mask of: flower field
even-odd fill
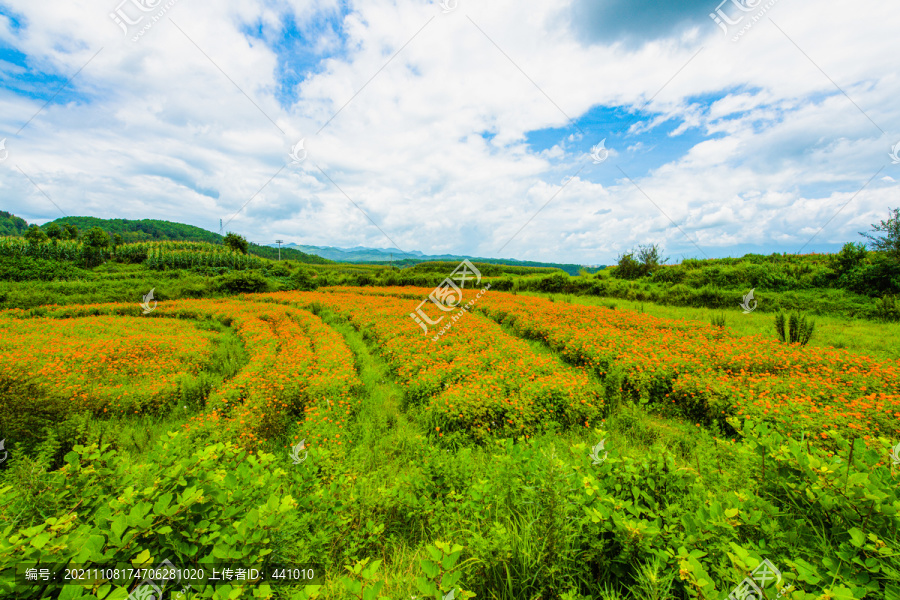
[[[508,325],[520,336],[543,341],[573,365],[584,366],[609,382],[617,381],[622,393],[642,402],[655,404],[697,422],[739,425],[741,419],[772,422],[786,434],[826,436],[830,430],[865,439],[880,436],[896,437],[900,432],[900,362],[877,360],[836,349],[822,349],[787,345],[760,337],[736,337],[710,325],[662,319],[635,312],[567,304],[491,291],[480,299],[475,309],[494,320]],[[414,299],[428,296],[429,288],[365,288],[366,295],[395,297],[407,309],[415,306]],[[346,288],[334,288],[331,294],[343,294]],[[423,345],[426,336],[418,329]]]
[[[100,316],[62,320],[43,318],[19,319],[0,316],[0,381],[30,383],[46,395],[62,397],[76,410],[83,409],[93,412],[134,412],[171,401],[178,390],[178,379],[184,374],[196,374],[209,359],[216,336],[215,332],[197,330],[192,323],[181,321],[170,323],[143,320],[133,317]]]
[[[9,311],[0,317],[0,378],[10,381],[34,381],[40,390],[62,400],[64,415],[86,409],[95,413],[154,412],[182,398],[182,376],[197,376],[215,348],[217,332],[199,330],[194,323],[212,320],[233,328],[250,358],[236,374],[208,392],[202,413],[189,421],[185,428],[229,431],[232,438],[252,447],[260,441],[282,435],[293,417],[306,415],[310,438],[342,444],[346,423],[355,408],[354,392],[360,383],[353,368],[353,357],[342,338],[310,313],[290,307],[228,300],[184,300],[161,304],[147,316],[135,305],[112,304],[71,307],[48,307],[35,311]]]
[[[254,297],[301,306],[321,305],[344,317],[376,342],[382,356],[396,374],[410,405],[422,407],[430,429],[438,438],[455,434],[469,436],[476,440],[503,434],[532,435],[551,420],[565,426],[588,426],[598,415],[603,400],[598,387],[582,369],[565,366],[550,357],[536,354],[525,342],[503,332],[499,326],[475,314],[466,315],[438,342],[432,342],[409,316],[411,309],[409,301],[388,296],[367,296],[362,302],[358,293],[337,289],[331,292],[278,292]]]
[[[38,316],[29,318],[20,310],[0,314],[0,425],[4,437],[18,440],[27,446],[36,445],[44,436],[44,428],[78,414],[87,414],[94,418],[116,418],[140,414],[157,414],[179,401],[183,382],[196,378],[205,368],[218,341],[218,332],[199,330],[193,323],[182,321],[170,322],[142,320],[135,316],[116,316],[93,313],[71,318],[61,319]]]
[[[0,442],[0,586],[0,596],[123,599],[143,588],[140,581],[99,582],[91,588],[12,579],[8,569],[18,561],[76,565],[172,564],[193,568],[221,560],[269,566],[301,561],[321,566],[322,585],[199,584],[186,598],[262,597],[278,600],[341,600],[384,583],[383,599],[460,591],[459,597],[588,600],[609,584],[628,591],[641,576],[667,582],[658,595],[599,595],[606,600],[658,597],[700,600],[724,597],[766,558],[782,567],[784,599],[801,600],[900,598],[897,480],[898,364],[832,349],[802,348],[699,323],[489,291],[426,332],[411,316],[430,288],[330,288],[160,302],[145,314],[137,303],[49,306],[0,312]],[[365,564],[374,557],[384,557],[385,580]],[[454,539],[452,557],[440,557],[445,539]]]

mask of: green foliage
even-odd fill
[[[47,281],[75,279],[85,277],[87,273],[69,264],[58,261],[41,258],[35,258],[31,256],[23,256],[15,257],[5,256],[0,253],[0,281],[10,281],[14,282],[25,281]]]
[[[418,590],[425,598],[437,600],[450,600],[471,598],[477,596],[472,593],[458,588],[457,586],[462,576],[461,572],[454,569],[463,549],[461,545],[447,543],[439,540],[425,548],[429,556],[418,561],[424,576],[417,577],[416,584]]]
[[[307,264],[333,264],[333,261],[321,257],[313,254],[308,254],[293,248],[287,247],[281,247],[281,261],[292,260]],[[278,260],[279,256],[279,252],[277,248],[250,243],[248,253],[253,255],[258,256],[272,260]]]
[[[0,488],[7,505],[0,507],[0,570],[21,561],[106,565],[157,564],[166,558],[182,568],[195,568],[205,562],[248,564],[314,562],[310,554],[286,557],[282,551],[310,522],[293,496],[303,492],[298,489],[288,490],[286,475],[270,453],[248,454],[230,443],[209,443],[192,450],[180,435],[170,432],[149,449],[148,461],[136,468],[132,457],[110,450],[108,445],[75,446],[65,457],[63,469],[41,475],[39,489],[27,488],[29,465],[22,463],[10,472],[11,481],[23,482],[11,497],[9,485]],[[26,599],[59,593],[60,584],[20,584],[4,577],[0,582],[0,596]],[[50,508],[51,517],[38,517],[36,525],[28,525],[43,507]],[[122,581],[113,587],[127,592],[134,584]],[[301,479],[294,484],[309,488]],[[235,589],[250,588],[236,583]]]
[[[27,222],[20,218],[5,211],[0,211],[0,237],[11,236],[19,236],[24,235],[28,228]]]
[[[99,227],[93,227],[84,235],[83,242],[85,246],[92,249],[103,250],[110,246],[110,236]]]
[[[900,261],[900,208],[889,209],[889,216],[887,220],[882,220],[877,224],[872,224],[872,233],[859,233],[864,237],[870,240],[870,244],[873,249],[884,252],[890,256],[894,261]],[[885,234],[882,236],[877,236],[872,234],[879,233]]]
[[[621,279],[632,280],[653,275],[668,258],[663,258],[660,248],[656,243],[651,245],[639,245],[637,249],[626,252],[619,256],[617,266],[613,272],[613,276]]]
[[[390,600],[387,598],[378,594],[384,585],[384,581],[379,581],[376,574],[378,569],[381,564],[381,560],[376,560],[369,564],[369,558],[358,561],[352,566],[345,566],[345,569],[352,575],[342,577],[340,582],[344,589],[351,594],[351,597],[360,600]]]
[[[309,291],[314,290],[318,287],[318,283],[309,270],[301,268],[291,277],[291,281],[294,288],[301,291]]]
[[[46,233],[36,225],[32,225],[25,233],[25,238],[30,245],[36,246],[45,242],[48,238]]]
[[[712,325],[720,328],[724,328],[726,324],[727,317],[726,313],[720,313],[712,316],[710,321]]]
[[[216,283],[218,290],[229,294],[258,293],[269,291],[270,284],[267,279],[256,271],[244,271],[233,273],[217,278]]]
[[[828,256],[828,265],[839,277],[860,266],[867,257],[868,253],[864,244],[850,242],[844,245],[839,253]]]
[[[154,270],[179,269],[190,269],[200,271],[224,267],[233,270],[260,269],[268,265],[265,260],[244,254],[224,246],[216,246],[204,243],[186,242],[160,242],[147,244],[125,245],[118,250],[116,256],[122,256],[123,262],[140,262],[142,255],[144,258],[144,266]]]
[[[640,262],[645,275],[650,275],[664,263],[668,261],[669,257],[663,258],[661,250],[657,244],[639,246],[637,253],[637,260]]]
[[[62,239],[76,241],[79,239],[80,235],[77,225],[70,223],[63,223],[63,232]]]
[[[45,228],[45,232],[48,238],[52,240],[57,240],[62,239],[64,233],[62,228],[56,223],[51,223]]]
[[[232,232],[228,232],[224,239],[224,244],[228,247],[235,251],[245,255],[248,253],[249,244],[244,237]]]
[[[538,289],[539,291],[551,293],[558,293],[570,291],[571,278],[567,275],[562,273],[556,273],[548,277],[543,278],[539,280]]]
[[[634,257],[634,250],[621,254],[617,260],[617,266],[612,275],[617,278],[631,280],[641,277],[644,273],[641,264]]]
[[[793,313],[788,317],[783,313],[778,313],[775,317],[775,327],[778,337],[782,342],[789,343],[798,343],[802,346],[808,343],[815,329],[815,322],[797,313]]]
[[[100,265],[108,255],[106,250],[110,245],[111,241],[109,235],[98,227],[93,227],[84,235],[82,247],[84,264],[88,267],[94,267]]]
[[[887,295],[879,299],[876,299],[875,304],[875,316],[880,320],[889,322],[900,321],[900,303],[895,295]]]
[[[200,228],[185,224],[153,219],[134,220],[120,219],[103,219],[92,217],[64,217],[43,225],[45,229],[55,224],[64,227],[68,226],[83,230],[98,227],[110,235],[119,234],[125,243],[132,243],[150,241],[188,241],[205,242],[215,244],[221,243],[222,236]]]

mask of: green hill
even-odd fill
[[[20,218],[5,211],[0,211],[0,236],[18,236],[23,235],[28,226],[27,222]]]
[[[161,220],[146,219],[138,220],[116,219],[103,219],[92,217],[63,217],[47,223],[41,226],[44,230],[53,222],[61,226],[66,223],[76,225],[81,233],[96,226],[110,234],[119,234],[126,243],[149,241],[191,241],[221,244],[224,237],[214,233],[195,226]]]
[[[63,217],[40,226],[45,230],[52,222],[59,225],[70,224],[75,225],[82,233],[96,226],[111,235],[119,234],[126,243],[132,243],[158,241],[173,241],[204,242],[217,245],[223,244],[223,236],[195,226],[162,220],[146,219],[138,220],[116,219],[103,219],[92,217]],[[311,264],[326,264],[332,262],[321,257],[296,250],[282,248],[281,258]],[[248,253],[264,258],[275,259],[279,256],[277,249],[251,244]]]

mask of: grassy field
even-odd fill
[[[708,323],[708,311],[585,297],[486,291],[434,341],[410,316],[431,289],[406,287],[332,287],[309,292],[279,291],[206,299],[163,300],[146,314],[136,302],[85,304],[16,309],[0,312],[0,435],[7,455],[0,469],[0,597],[122,599],[155,591],[146,581],[97,577],[84,585],[30,583],[10,575],[19,563],[132,567],[171,564],[183,569],[229,565],[233,568],[315,567],[313,585],[271,580],[265,583],[154,582],[182,598],[453,598],[586,600],[722,598],[769,563],[781,572],[765,586],[768,599],[898,598],[900,569],[898,470],[888,452],[900,437],[900,363],[890,354],[883,325],[835,320],[806,347],[776,341],[769,316],[733,312],[723,330]],[[858,347],[825,349],[841,326]]]

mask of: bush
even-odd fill
[[[890,322],[900,320],[900,304],[898,304],[896,297],[891,295],[887,295],[882,298],[876,299],[874,312],[876,317],[881,320]]]
[[[641,277],[643,274],[642,266],[634,257],[634,252],[623,253],[618,259],[617,265],[612,274],[615,278],[632,280]]]
[[[224,239],[224,244],[232,249],[245,255],[248,254],[249,244],[245,238],[233,232],[228,232]]]
[[[868,261],[849,272],[841,279],[845,286],[852,291],[869,296],[878,296],[886,294],[895,294],[900,293],[900,263],[883,253],[878,253]]]
[[[509,291],[513,290],[514,286],[514,281],[509,277],[505,277],[492,283],[491,289],[499,291]]]
[[[70,264],[58,261],[39,258],[33,258],[29,256],[10,257],[0,256],[0,280],[7,281],[47,281],[76,279],[88,274],[84,271],[76,268]]]
[[[538,284],[538,290],[547,293],[558,293],[566,291],[569,287],[570,279],[568,275],[561,273],[556,273],[548,277],[541,279]]]
[[[781,341],[787,343],[798,343],[802,346],[807,344],[811,337],[814,331],[815,325],[814,321],[807,321],[806,317],[802,316],[798,313],[792,313],[788,320],[784,313],[778,313],[775,318],[775,324],[776,332]]]
[[[267,279],[255,271],[243,271],[229,274],[217,279],[217,287],[219,291],[235,294],[246,293],[259,293],[269,291],[269,283]]]
[[[846,243],[842,248],[840,252],[828,257],[828,266],[839,277],[847,273],[860,266],[866,258],[868,253],[864,244],[850,243]]]
[[[271,266],[267,270],[269,275],[275,277],[291,277],[291,272],[288,266],[280,262],[278,262]]]
[[[291,277],[291,282],[294,287],[294,289],[302,291],[310,291],[315,290],[318,286],[318,282],[313,276],[310,270],[301,268]]]

